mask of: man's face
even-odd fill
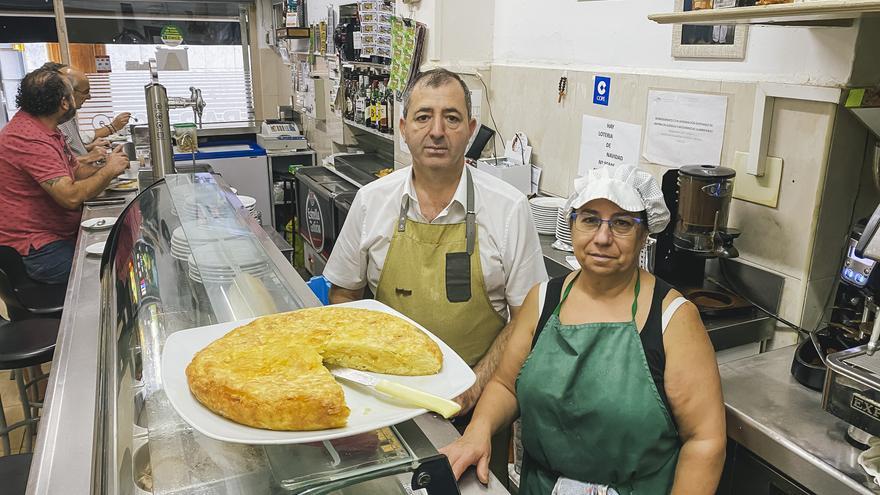
[[[463,166],[465,149],[476,126],[474,118],[469,120],[463,90],[457,82],[452,80],[438,87],[430,87],[422,83],[414,89],[411,95],[406,117],[401,117],[400,126],[402,135],[411,152],[415,169],[426,168],[440,171]]]
[[[83,77],[75,82],[73,86],[73,95],[75,102],[75,109],[77,110],[81,108],[85,102],[91,98],[90,91],[90,84],[87,78]]]
[[[68,94],[64,99],[61,104],[61,110],[62,112],[59,118],[58,122],[61,123],[65,122],[71,119],[76,115],[77,109],[75,98],[72,94]]]

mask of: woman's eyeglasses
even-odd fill
[[[586,234],[595,234],[599,229],[603,223],[607,223],[612,232],[615,236],[624,237],[631,235],[636,230],[636,226],[645,222],[642,218],[633,217],[628,215],[618,215],[606,220],[595,214],[586,212],[573,212],[570,217],[572,222],[572,228]]]

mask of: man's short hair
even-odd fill
[[[436,68],[428,71],[417,74],[405,92],[403,98],[404,102],[402,112],[404,119],[407,115],[412,94],[418,86],[426,86],[434,88],[438,88],[453,81],[458,83],[461,87],[463,91],[468,120],[472,119],[471,96],[470,91],[465,83],[459,75],[446,69],[440,68]]]
[[[40,117],[52,115],[60,109],[62,101],[70,96],[72,92],[72,87],[67,79],[57,71],[41,67],[27,74],[21,82],[16,98],[16,105],[22,110],[31,115]]]
[[[54,62],[47,62],[41,66],[40,69],[51,70],[51,71],[62,72],[62,70],[68,67],[67,64],[60,63]]]

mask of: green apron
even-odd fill
[[[559,476],[583,482],[610,486],[623,495],[656,495],[668,493],[672,485],[681,444],[675,425],[652,379],[635,321],[641,275],[636,281],[631,321],[564,325],[559,320],[560,310],[580,272],[570,283],[521,370],[516,388],[521,417],[524,454],[520,491],[520,495],[550,495]]]

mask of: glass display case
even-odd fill
[[[108,237],[108,246],[101,261],[101,305],[92,492],[104,494],[298,494],[303,493],[404,494],[423,489],[431,495],[459,493],[446,460],[414,421],[348,438],[303,445],[245,445],[216,441],[197,432],[175,412],[164,391],[160,357],[165,340],[176,331],[319,305],[318,301],[231,191],[211,174],[171,175],[143,191],[122,213]]]

